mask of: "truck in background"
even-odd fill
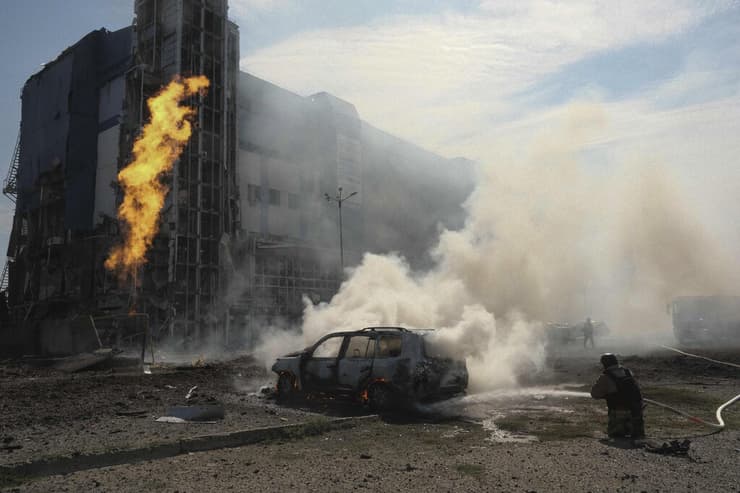
[[[740,343],[740,296],[683,296],[673,299],[668,306],[669,312],[672,316],[674,334],[679,343],[684,344],[690,343],[713,344]]]

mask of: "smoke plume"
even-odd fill
[[[630,333],[669,327],[670,321],[664,306],[673,296],[693,294],[730,294],[740,278],[728,250],[705,225],[682,189],[675,170],[665,163],[639,161],[602,169],[584,161],[581,150],[597,133],[604,132],[605,116],[597,105],[571,107],[564,126],[534,143],[521,162],[493,162],[480,166],[477,187],[465,205],[468,215],[464,228],[457,230],[443,230],[433,251],[434,268],[416,273],[401,256],[366,254],[359,266],[348,271],[348,278],[330,303],[315,305],[307,302],[302,330],[303,346],[329,332],[382,324],[437,329],[437,336],[454,354],[467,359],[473,391],[517,384],[518,376],[544,366],[543,331],[547,322],[582,322],[587,316],[608,322],[614,333],[629,337]]]

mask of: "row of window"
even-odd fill
[[[402,353],[402,338],[397,335],[384,335],[377,338],[366,335],[355,335],[350,337],[344,353],[344,357],[350,359],[380,358],[397,357]],[[335,358],[339,357],[344,336],[335,336],[327,339],[316,347],[312,355],[313,358]]]
[[[283,194],[278,189],[269,189],[268,192],[267,197],[263,197],[262,188],[256,185],[249,184],[247,188],[248,201],[250,205],[254,205],[258,203],[266,202],[273,206],[280,206],[283,200]],[[299,197],[297,194],[287,193],[287,204],[289,209],[299,209]]]

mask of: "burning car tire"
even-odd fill
[[[392,390],[387,385],[381,384],[373,384],[368,390],[368,405],[372,411],[380,413],[392,410],[396,405],[396,398]]]
[[[277,385],[277,393],[276,395],[278,402],[290,402],[295,396],[294,378],[290,374],[286,373],[279,374]]]

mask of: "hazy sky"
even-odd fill
[[[587,162],[600,167],[621,160],[653,160],[684,168],[687,187],[700,182],[702,191],[717,189],[711,210],[739,210],[740,100],[740,1],[647,0],[624,2],[580,0],[565,1],[483,0],[231,0],[231,16],[241,27],[241,68],[302,95],[325,90],[354,103],[362,117],[379,127],[447,156],[461,155],[486,162],[513,160],[532,141],[566,122],[572,107],[598,108],[600,131],[581,150]],[[65,48],[90,31],[104,26],[112,30],[126,26],[133,19],[133,0],[1,0],[3,13],[0,19],[2,66],[0,106],[0,172],[4,178],[16,139],[20,115],[20,90],[26,79]],[[13,208],[4,197],[0,203],[0,243],[5,248]],[[734,217],[722,217],[733,229],[740,229],[740,221]]]

